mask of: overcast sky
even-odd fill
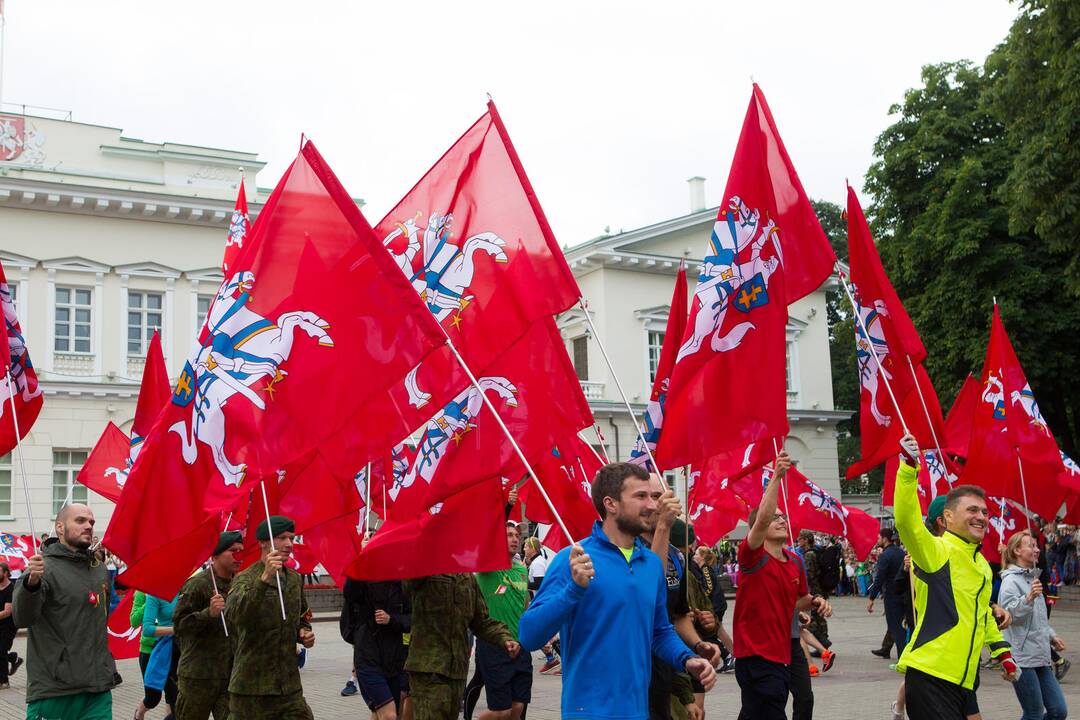
[[[763,88],[793,161],[811,197],[842,201],[845,176],[858,188],[871,161],[873,140],[889,123],[888,108],[918,83],[923,64],[967,58],[980,62],[1005,36],[1017,9],[1004,0],[909,0],[905,2],[559,2],[295,2],[231,0],[175,2],[59,0],[6,0],[3,101],[70,109],[76,120],[120,127],[128,137],[254,151],[269,165],[258,175],[259,186],[272,186],[296,153],[301,130],[313,138],[351,194],[365,198],[370,222],[378,221],[457,137],[484,111],[485,93],[492,93],[561,243],[575,244],[605,231],[631,229],[688,212],[687,177],[705,175],[707,203],[718,204],[754,78]]]

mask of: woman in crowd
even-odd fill
[[[165,720],[172,719],[178,693],[177,674],[179,655],[179,648],[172,646],[171,637],[174,631],[173,624],[173,615],[179,595],[167,601],[147,594],[141,612],[142,639],[151,641],[149,650],[145,652],[140,646],[140,665],[144,679],[144,697],[137,707],[134,716],[135,720],[143,720],[148,710],[158,707],[163,695],[170,710]],[[163,690],[146,686],[152,659],[156,663],[162,663],[168,665]],[[157,644],[167,635],[171,639],[163,648],[158,648]]]

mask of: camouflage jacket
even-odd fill
[[[276,582],[264,583],[261,578],[265,564],[260,560],[237,575],[232,582],[226,604],[226,614],[234,649],[233,664],[229,687],[229,692],[247,695],[283,695],[303,690],[296,659],[299,628],[311,629],[311,614],[303,593],[301,577],[293,570],[283,569],[280,574],[287,619],[282,620]]]
[[[412,603],[412,622],[408,658],[404,668],[409,671],[441,674],[452,679],[466,680],[470,650],[468,636],[469,629],[479,638],[500,647],[514,639],[504,624],[489,617],[487,606],[475,577],[470,574],[444,574],[404,581],[404,588]]]
[[[233,657],[232,638],[225,636],[221,617],[212,617],[209,612],[210,599],[215,593],[210,577],[211,569],[206,569],[189,578],[182,588],[173,614],[174,632],[182,650],[178,668],[178,675],[194,679],[226,679],[230,677]],[[218,592],[227,599],[231,581],[216,576]]]
[[[813,595],[825,595],[825,589],[821,587],[821,576],[819,559],[817,549],[809,549],[804,551],[803,556],[809,591]]]

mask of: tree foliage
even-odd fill
[[[1076,408],[1080,402],[1080,384],[1073,379],[1080,347],[1080,305],[1065,292],[1065,269],[1076,262],[1075,233],[1070,244],[1043,240],[1037,221],[1026,227],[1012,219],[1013,190],[1009,186],[1017,165],[1014,148],[1017,132],[997,109],[1006,72],[989,72],[965,61],[924,67],[921,87],[909,90],[901,103],[890,109],[899,118],[880,135],[874,146],[875,161],[868,172],[866,187],[874,195],[873,226],[884,265],[930,352],[925,364],[947,409],[968,371],[979,372],[985,352],[994,296],[1043,413],[1065,451],[1074,455],[1079,439]],[[1017,31],[995,53],[1006,52]],[[1072,93],[1078,92],[1080,77],[1074,74]]]

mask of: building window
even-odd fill
[[[792,358],[792,341],[785,342],[785,357],[786,379],[786,388],[788,392],[794,391],[793,382],[794,381],[791,360]]]
[[[11,457],[10,453],[0,458],[0,516],[5,517],[12,517],[12,474]]]
[[[579,381],[588,381],[588,358],[587,335],[572,339],[573,355],[573,362]]]
[[[92,292],[88,288],[59,287],[55,288],[55,329],[54,350],[60,352],[91,353],[91,345]]]
[[[211,305],[214,299],[215,295],[197,295],[196,320],[196,331],[198,332],[203,327]]]
[[[650,330],[647,333],[648,351],[649,381],[651,383],[655,381],[665,336],[664,332]]]
[[[129,291],[128,296],[128,355],[137,356],[145,355],[149,341],[155,331],[162,327],[163,307],[163,294],[156,293]]]
[[[88,495],[87,487],[79,483],[75,479],[87,458],[88,452],[84,450],[53,450],[53,491],[52,495],[53,515],[55,516],[65,504],[76,503],[87,503]]]

